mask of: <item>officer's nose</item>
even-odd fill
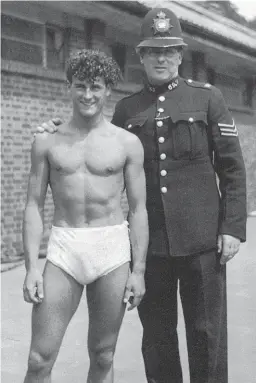
[[[164,62],[166,58],[164,54],[165,53],[159,53],[158,58],[158,62],[160,63]]]

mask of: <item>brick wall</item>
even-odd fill
[[[30,149],[33,138],[31,130],[41,122],[46,121],[53,116],[58,116],[68,120],[71,114],[71,105],[64,81],[41,78],[33,76],[4,72],[2,76],[2,176],[1,180],[2,192],[2,259],[22,254],[22,216],[26,198],[28,175],[30,168]],[[256,176],[255,172],[256,166],[256,157],[255,152],[256,142],[255,117],[236,112],[232,112],[237,122],[247,170],[248,192],[248,211],[256,210],[256,193],[255,186]],[[45,206],[45,231],[40,252],[44,253],[48,237],[52,214],[52,203],[50,191],[48,193]],[[119,99],[127,94],[115,91],[104,113],[110,118],[113,111],[113,107]],[[126,201],[124,197],[122,206],[127,209]]]
[[[32,76],[4,72],[2,75],[2,175],[1,179],[2,201],[2,259],[22,254],[23,250],[22,245],[22,218],[23,210],[25,205],[27,184],[30,167],[30,150],[33,139],[31,130],[40,123],[49,119],[54,116],[58,116],[68,120],[71,114],[71,105],[64,81],[60,81]],[[50,191],[47,196],[45,207],[45,232],[42,244],[41,251],[44,252],[46,243],[48,238],[49,228],[52,217],[52,203]],[[113,104],[125,94],[116,92],[113,97],[113,101],[110,100],[106,110],[106,115],[111,117],[113,109]]]

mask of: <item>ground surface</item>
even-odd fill
[[[251,217],[248,221],[248,242],[242,245],[241,250],[234,260],[229,263],[228,270],[228,307],[229,359],[229,383],[256,383],[256,217]],[[24,302],[22,296],[22,287],[24,276],[24,265],[1,274],[2,280],[2,383],[22,383],[25,372],[30,338],[30,318],[31,306]],[[86,302],[84,295],[80,306],[69,327],[53,372],[53,383],[85,383],[88,366],[88,361],[86,345],[88,320]],[[116,383],[146,383],[144,375],[143,364],[140,350],[142,330],[136,311],[126,313],[120,336],[115,359]],[[179,317],[180,348],[184,374],[184,383],[189,383],[186,353],[184,325],[181,311]],[[40,265],[43,269],[44,260],[40,260]]]

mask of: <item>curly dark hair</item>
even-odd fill
[[[72,53],[67,63],[66,73],[67,79],[71,84],[73,76],[74,76],[81,81],[87,80],[93,83],[97,77],[102,77],[107,85],[115,86],[122,78],[121,70],[114,59],[108,56],[103,52],[98,50],[85,49]]]

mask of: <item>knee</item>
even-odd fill
[[[113,363],[114,354],[114,350],[110,349],[100,349],[96,350],[90,351],[90,358],[91,360],[97,367],[98,368],[102,370],[106,370],[110,369]]]
[[[28,363],[28,372],[31,374],[36,374],[36,375],[40,374],[46,375],[50,373],[52,369],[54,362],[53,356],[44,354],[36,351],[31,351],[29,356]]]

